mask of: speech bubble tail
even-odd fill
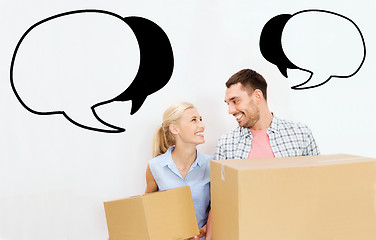
[[[90,110],[90,107],[88,110],[80,109],[76,111],[64,112],[64,115],[69,121],[78,126],[86,129],[100,132],[113,133],[118,133],[123,132],[126,130],[123,128],[121,128],[110,124],[104,121],[100,118],[99,118],[94,109],[97,106],[93,106]]]
[[[282,75],[286,78],[288,78],[287,72],[287,68],[286,67],[278,66],[278,68]]]
[[[330,80],[332,76],[325,75],[313,74],[311,71],[311,75],[310,78],[306,81],[300,84],[296,85],[292,87],[291,88],[295,90],[300,90],[309,89],[321,86],[326,83]]]
[[[146,97],[140,97],[132,99],[132,103],[131,112],[130,114],[132,115],[138,111],[139,110],[146,99]]]

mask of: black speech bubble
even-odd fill
[[[168,38],[164,31],[156,24],[149,20],[138,17],[127,17],[123,19],[130,27],[133,31],[138,41],[140,49],[140,65],[136,77],[129,87],[122,93],[112,100],[117,101],[123,101],[132,100],[131,116],[138,111],[144,102],[147,96],[161,89],[168,83],[173,71],[174,61],[172,48]]]
[[[283,29],[288,21],[293,16],[289,14],[283,14],[274,17],[267,22],[264,27],[261,33],[260,40],[260,49],[262,54],[265,59],[277,66],[283,76],[287,77],[287,68],[294,69],[298,68],[288,59],[283,50],[281,41]]]
[[[340,14],[331,11],[314,9],[310,9],[308,10],[303,10],[291,15],[292,14],[284,14],[278,15],[270,19],[264,26],[261,32],[259,46],[260,44],[260,50],[264,58],[268,61],[276,65],[281,73],[284,77],[288,78],[287,73],[287,68],[292,69],[298,69],[310,73],[309,79],[302,83],[291,88],[295,90],[301,90],[313,88],[318,87],[328,82],[332,77],[341,78],[348,78],[353,76],[359,71],[363,64],[365,60],[366,54],[366,50],[365,41],[362,33],[357,25],[349,18]],[[356,71],[349,75],[343,76],[331,75],[328,79],[321,83],[313,86],[305,87],[301,87],[311,80],[313,72],[307,69],[300,68],[290,61],[283,51],[282,44],[282,34],[285,26],[288,21],[292,18],[297,15],[306,12],[322,12],[332,14],[344,18],[349,21],[355,26],[359,33],[361,37],[363,45],[363,58],[359,66]]]

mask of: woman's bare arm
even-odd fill
[[[146,181],[147,185],[146,188],[145,193],[149,193],[158,191],[158,187],[156,182],[154,178],[150,169],[149,164],[146,171]]]

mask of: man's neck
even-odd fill
[[[254,130],[261,130],[268,129],[270,126],[272,122],[273,118],[273,114],[268,109],[264,112],[260,112],[260,118],[258,122],[251,128],[249,129]]]

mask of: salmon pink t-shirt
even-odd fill
[[[266,158],[275,157],[271,147],[270,144],[269,137],[267,133],[267,129],[263,129],[265,130],[251,130],[251,132],[253,136],[251,144],[251,149],[248,158]]]

